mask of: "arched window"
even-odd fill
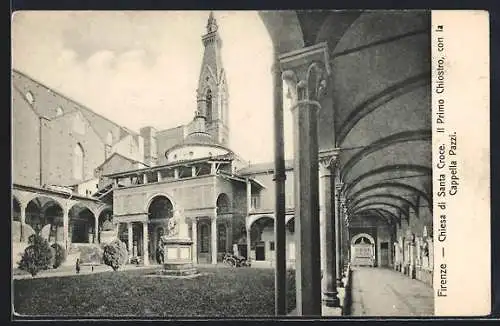
[[[61,107],[57,107],[56,110],[56,117],[63,115],[64,112],[62,108]]]
[[[230,212],[230,204],[229,197],[224,193],[223,193],[219,195],[216,202],[217,212],[219,214],[226,214]]]
[[[84,151],[82,145],[79,143],[77,143],[74,149],[73,168],[73,174],[74,178],[78,180],[82,180],[84,175]]]
[[[211,89],[208,89],[206,95],[206,115],[207,121],[211,121],[212,119],[212,94]]]

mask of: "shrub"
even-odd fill
[[[19,263],[19,269],[29,272],[33,276],[37,275],[38,272],[42,270],[47,270],[51,266],[51,262],[53,255],[51,248],[47,240],[38,235],[34,234],[28,238],[29,245],[25,250]]]
[[[103,259],[103,263],[113,268],[114,271],[116,271],[123,265],[127,262],[128,256],[128,252],[125,243],[117,239],[104,246]]]
[[[58,268],[66,259],[66,251],[63,246],[62,246],[58,243],[53,243],[51,246],[53,258],[52,260],[53,260],[52,264],[53,268]]]
[[[80,254],[80,263],[100,264],[102,263],[103,253],[103,249],[97,244],[93,244],[91,245],[80,246],[79,248]]]

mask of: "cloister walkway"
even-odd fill
[[[402,317],[413,316],[434,316],[434,299],[432,287],[420,281],[412,279],[394,270],[381,268],[359,267],[353,267],[352,276],[352,292],[351,316],[398,316]]]

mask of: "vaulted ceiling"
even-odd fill
[[[328,42],[331,72],[329,79],[329,94],[322,104],[319,120],[319,150],[338,148],[340,152],[339,160],[340,176],[350,215],[384,217],[389,221],[395,222],[411,209],[418,213],[421,208],[432,210],[431,106],[430,77],[430,11],[276,11],[259,13],[268,31],[278,55],[322,42]]]

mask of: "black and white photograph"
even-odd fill
[[[12,225],[12,318],[180,318],[407,317],[440,315],[434,306],[439,299],[468,300],[451,277],[462,269],[447,260],[457,259],[462,249],[453,245],[462,217],[449,215],[447,210],[466,190],[472,193],[463,209],[474,206],[482,191],[464,185],[472,183],[464,160],[467,134],[450,125],[452,107],[442,97],[452,88],[450,37],[442,37],[451,26],[434,24],[431,10],[251,10],[137,11],[17,11],[12,16],[12,121]]]

